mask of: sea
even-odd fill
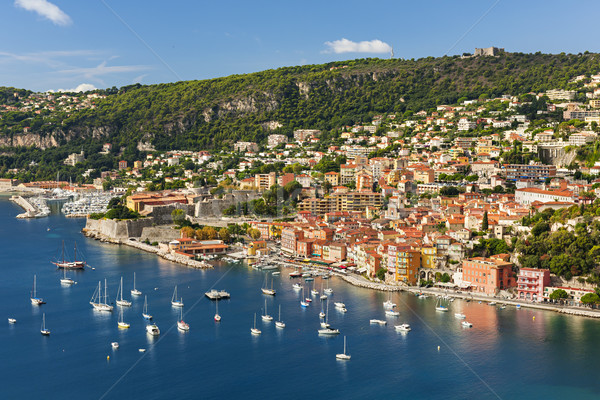
[[[393,293],[399,317],[385,317],[382,303],[388,299],[387,293],[354,287],[335,277],[323,283],[334,288],[331,300],[346,303],[347,313],[342,313],[330,304],[328,322],[342,333],[336,337],[318,336],[321,301],[315,296],[307,309],[300,307],[302,293],[293,290],[288,268],[277,277],[251,268],[246,264],[218,262],[213,270],[194,270],[126,246],[109,244],[85,238],[81,233],[84,219],[68,219],[56,214],[41,219],[19,220],[14,217],[23,211],[2,196],[0,206],[0,399],[311,399],[600,399],[600,380],[595,366],[600,357],[600,320],[509,306],[505,309],[458,299],[449,305],[449,312],[435,312],[435,298],[420,299],[409,293]],[[131,324],[131,329],[117,329],[119,313],[99,313],[88,304],[99,282],[107,280],[109,301],[114,303],[121,276],[124,281],[125,298],[133,300],[132,307],[124,308],[123,319]],[[61,287],[62,270],[57,270],[51,261],[60,258],[63,240],[70,259],[76,242],[79,255],[94,269],[67,272],[77,283]],[[146,335],[142,310],[145,295],[161,335],[156,338]],[[178,331],[176,324],[181,312],[170,304],[175,285],[185,304],[183,319],[191,325],[188,333]],[[215,303],[203,295],[212,288],[229,291],[232,297],[219,303],[220,324],[214,321]],[[266,300],[267,312],[277,320],[279,307],[286,327],[278,330],[272,322],[262,322]],[[35,274],[37,281],[37,295],[47,302],[35,307],[29,299]],[[271,277],[277,293],[274,297],[261,294],[266,275],[270,286]],[[397,333],[393,326],[406,322],[413,328],[408,334]],[[351,360],[336,360],[336,354],[343,352],[344,335]],[[463,312],[473,328],[464,328],[454,314]],[[44,312],[50,337],[39,334]],[[132,298],[133,274],[142,296]],[[255,313],[261,336],[251,336]],[[372,317],[389,321],[386,326],[370,325]],[[321,290],[320,278],[305,283],[307,290],[314,285]],[[110,346],[115,340],[121,346],[115,350]],[[7,323],[10,317],[18,319],[16,324]]]

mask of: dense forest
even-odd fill
[[[62,160],[70,153],[85,150],[87,154],[96,154],[97,145],[109,141],[116,150],[125,149],[124,158],[132,161],[138,155],[135,148],[139,141],[152,143],[158,150],[183,149],[197,150],[202,149],[230,150],[233,143],[242,140],[263,142],[269,133],[281,133],[291,136],[294,129],[303,128],[321,129],[326,140],[336,137],[340,127],[369,121],[376,114],[398,114],[430,108],[440,104],[452,104],[462,98],[469,99],[507,94],[516,95],[556,88],[573,88],[572,77],[600,73],[600,55],[587,53],[583,54],[540,54],[504,53],[497,57],[451,57],[412,59],[362,59],[324,64],[282,68],[255,73],[200,81],[188,81],[155,85],[133,85],[101,91],[108,98],[96,101],[96,108],[64,113],[20,115],[5,115],[0,121],[0,137],[22,134],[24,125],[31,127],[34,134],[58,136],[60,148],[41,152],[28,148],[16,153],[11,149],[0,156],[0,169],[21,167],[24,159],[51,166],[43,159]],[[28,93],[14,88],[0,88],[0,97],[6,100],[13,92]],[[108,157],[98,157],[98,162],[106,169],[115,161]],[[275,129],[267,129],[268,124],[275,121],[280,125]]]

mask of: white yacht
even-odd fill
[[[401,314],[397,311],[391,310],[386,310],[385,313],[385,315],[389,316],[393,316],[395,317],[400,315]]]
[[[155,323],[153,323],[146,326],[146,332],[152,336],[156,336],[160,335],[160,331],[158,327]]]
[[[120,308],[120,319],[118,322],[118,328],[122,329],[126,329],[130,328],[130,324],[126,322],[124,322],[123,317],[123,310],[124,309]]]
[[[466,315],[461,313],[456,313],[454,314],[455,318],[460,319],[465,319],[466,317]]]
[[[254,326],[255,327],[251,328],[251,334],[256,335],[260,335],[262,332],[258,329],[256,327],[256,312],[254,315]]]
[[[410,325],[405,323],[406,324],[396,325],[395,328],[398,331],[405,332],[409,332],[411,329]]]
[[[281,305],[279,305],[279,314],[278,321],[275,322],[276,327],[279,328],[285,328],[285,324],[282,320],[281,322]]]
[[[463,327],[471,328],[473,325],[473,324],[467,321],[462,321],[462,323],[461,323]]]
[[[328,328],[323,328],[318,330],[318,334],[321,335],[336,335],[340,334],[340,330],[329,327],[326,327]]]
[[[183,307],[184,305],[182,298],[181,297],[178,301],[177,296],[177,285],[175,285],[171,303],[173,307]]]
[[[107,284],[105,279],[104,299],[102,296],[102,288],[100,280],[98,286],[98,287],[94,293],[90,303],[96,311],[102,311],[113,312],[113,306],[107,303]]]
[[[31,293],[31,297],[30,299],[32,304],[35,305],[40,305],[45,304],[45,302],[42,298],[38,298],[36,292],[36,275],[34,275],[34,279],[33,288]]]
[[[120,284],[117,295],[116,303],[118,306],[125,307],[130,307],[132,304],[132,302],[127,300],[123,299],[123,279],[121,276]]]
[[[177,325],[178,329],[185,332],[189,331],[190,328],[188,323],[186,323],[183,319],[183,306],[181,306],[181,317],[179,321],[178,319]]]
[[[385,325],[387,324],[387,321],[383,320],[375,319],[371,319],[370,322],[370,324],[374,324]]]
[[[118,349],[119,347],[119,343],[117,342],[111,342],[111,347],[114,349]]]

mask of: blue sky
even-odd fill
[[[138,82],[148,84],[211,78],[288,66],[369,57],[388,58],[390,46],[398,58],[415,58],[458,54],[493,45],[515,52],[576,53],[585,51],[600,52],[599,34],[595,28],[600,2],[577,0],[570,1],[458,0],[378,1],[329,0],[293,2],[289,1],[200,1],[178,0],[164,1],[144,0],[4,0],[0,7],[0,82],[0,86],[11,86],[39,91],[65,89],[122,86]]]

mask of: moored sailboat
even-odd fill
[[[43,318],[40,332],[41,332],[42,335],[46,336],[50,335],[50,330],[46,328],[45,323],[45,313],[43,313]]]
[[[177,285],[175,285],[171,303],[173,307],[183,307],[184,305],[182,298],[181,297],[178,301],[177,298]]]
[[[124,307],[130,307],[132,303],[130,301],[123,299],[123,278],[121,277],[120,285],[117,294],[116,304],[119,306]]]
[[[62,245],[62,261],[51,261],[51,263],[55,265],[59,268],[76,269],[84,269],[87,263],[81,260],[77,261],[77,247],[75,242],[74,253],[74,261],[69,261],[65,260],[64,239]]]
[[[45,304],[45,301],[41,298],[37,297],[36,286],[36,275],[34,275],[34,279],[33,288],[31,293],[31,297],[30,299],[32,304],[35,305],[40,305]]]
[[[346,336],[344,336],[344,349],[343,353],[339,354],[336,354],[336,359],[345,360],[350,360],[351,358],[351,356],[350,355],[346,353]]]
[[[187,332],[190,328],[188,323],[186,323],[183,319],[183,304],[181,307],[181,316],[177,323],[177,326],[179,330]]]
[[[136,289],[135,283],[136,281],[136,275],[134,271],[133,285],[133,289],[130,291],[132,296],[138,296],[142,294],[142,292],[140,290]]]
[[[279,305],[279,315],[278,320],[275,324],[277,328],[285,328],[285,324],[282,320],[281,322],[281,305]]]
[[[102,288],[100,280],[98,286],[98,287],[94,293],[92,299],[91,298],[90,303],[95,310],[102,311],[113,312],[113,306],[107,303],[107,283],[105,278],[104,302],[102,296]]]
[[[144,306],[143,307],[143,311],[142,315],[144,319],[149,320],[151,320],[153,317],[148,312],[147,296],[145,296]]]

